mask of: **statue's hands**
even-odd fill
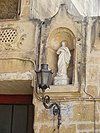
[[[57,52],[58,56],[61,52],[59,49]]]

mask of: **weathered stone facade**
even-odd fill
[[[35,70],[40,68],[41,63],[48,63],[51,70],[53,70],[53,78],[56,74],[57,70],[57,58],[56,52],[59,47],[62,40],[66,40],[68,43],[68,47],[71,52],[71,60],[70,65],[68,71],[70,79],[70,84],[63,86],[60,85],[58,86],[52,84],[49,89],[46,90],[46,94],[50,95],[51,99],[51,102],[56,102],[60,104],[61,110],[61,125],[59,131],[59,133],[100,133],[100,17],[82,17],[78,11],[76,16],[74,16],[74,13],[71,14],[71,7],[69,10],[69,6],[62,4],[64,1],[60,2],[62,5],[58,8],[55,8],[55,11],[42,17],[37,15],[39,19],[33,18],[34,14],[34,5],[31,0],[22,0],[21,13],[16,20],[6,20],[4,19],[0,21],[0,65],[0,94],[33,94],[33,104],[35,105],[34,116],[34,123],[33,128],[35,133],[58,133],[57,125],[57,117],[52,115],[52,109],[48,110],[45,109],[41,101],[41,92],[36,88],[35,75]],[[52,16],[50,18],[47,16]],[[52,14],[56,12],[56,14]],[[41,21],[41,19],[45,21]],[[34,91],[31,90],[34,89]]]

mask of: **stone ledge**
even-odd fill
[[[32,94],[33,92],[32,83],[34,71],[26,71],[28,72],[24,72],[8,73],[0,73],[0,94]]]
[[[79,88],[78,85],[74,85],[70,84],[71,85],[51,85],[49,90],[48,88],[46,91],[46,92],[51,93],[67,93],[72,92],[70,93],[74,92],[78,92],[79,89],[77,88]]]
[[[49,88],[45,91],[45,95],[48,95],[53,97],[57,97],[58,98],[59,97],[63,99],[66,97],[69,98],[69,97],[72,98],[78,98],[82,95],[81,94],[78,89],[78,85],[58,85],[60,86],[56,85],[52,85],[51,85],[49,90]],[[39,90],[39,94],[41,95],[41,90]]]
[[[33,78],[34,71],[28,71],[26,72],[19,72],[5,73],[0,73],[0,81],[11,80],[32,80]]]

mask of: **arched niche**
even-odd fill
[[[69,79],[69,83],[71,84],[74,83],[75,77],[74,72],[75,74],[74,70],[75,72],[75,62],[74,64],[75,60],[75,36],[71,30],[65,27],[60,27],[52,31],[48,37],[46,45],[46,61],[49,65],[50,69],[52,69],[53,73],[53,76],[55,76],[57,72],[58,67],[57,69],[58,55],[56,53],[59,47],[61,47],[61,42],[64,41],[65,41],[66,45],[69,49],[71,54],[71,58],[69,66],[67,70]]]

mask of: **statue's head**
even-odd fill
[[[64,41],[61,42],[62,47],[66,47],[66,42]]]

